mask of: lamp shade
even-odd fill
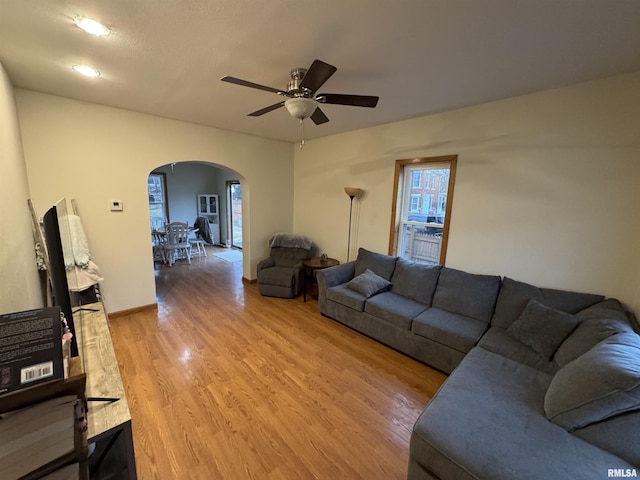
[[[356,197],[361,194],[363,190],[361,188],[351,187],[345,187],[344,189],[347,195],[352,198]]]
[[[315,111],[318,105],[316,101],[312,99],[308,98],[292,98],[285,101],[285,106],[291,116],[298,119],[302,120],[310,117]]]

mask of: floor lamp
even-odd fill
[[[352,219],[353,199],[361,194],[363,191],[362,189],[353,187],[345,187],[344,189],[346,193],[350,198],[350,209],[349,220],[348,237],[347,258],[347,262],[349,262],[350,256],[350,241],[351,233]]]

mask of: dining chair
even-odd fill
[[[197,236],[193,236],[188,240],[192,248],[191,253],[192,251],[192,256],[198,255],[198,256],[202,255],[207,256],[205,245],[205,241]]]
[[[187,223],[173,222],[165,226],[166,236],[166,243],[164,244],[165,260],[171,267],[177,258],[186,258],[191,265],[191,245],[189,241],[189,228]]]
[[[164,231],[153,230],[151,234],[152,235],[152,239],[153,257],[154,261],[160,261],[166,263],[165,245],[166,243],[166,235]]]

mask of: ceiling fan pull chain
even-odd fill
[[[304,145],[304,119],[302,118],[300,119],[301,129],[301,136],[300,149],[302,149]]]

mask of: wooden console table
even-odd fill
[[[95,450],[90,454],[89,461],[90,479],[112,478],[133,480],[137,479],[131,424],[131,417],[112,342],[106,316],[101,302],[82,306],[74,317],[79,353],[86,375],[86,394],[88,401],[88,419],[87,442],[95,445]]]

